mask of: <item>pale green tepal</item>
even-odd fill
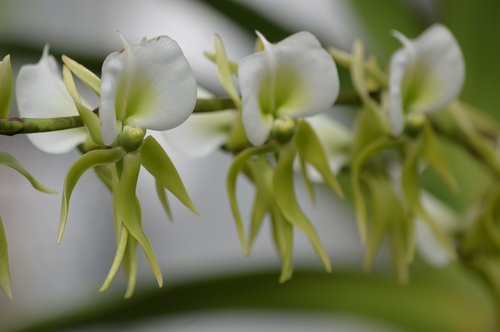
[[[393,134],[398,135],[402,133],[407,121],[419,120],[426,114],[441,110],[458,97],[463,87],[465,76],[465,66],[463,56],[457,41],[446,27],[439,24],[435,24],[422,33],[418,38],[411,40],[398,32],[394,32],[395,37],[401,41],[403,47],[394,53],[391,59],[390,66],[389,99],[389,119]]]
[[[295,119],[309,116],[323,112],[329,109],[337,98],[339,91],[339,80],[336,66],[331,56],[321,46],[318,40],[310,32],[299,32],[275,44],[269,43],[261,34],[257,33],[265,47],[263,51],[252,54],[241,60],[238,67],[239,82],[242,98],[242,120],[248,138],[253,145],[261,145],[267,140],[277,120],[290,118]]]

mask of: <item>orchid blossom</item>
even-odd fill
[[[390,66],[389,99],[389,115],[392,132],[397,135],[403,131],[406,118],[438,111],[444,108],[460,94],[465,78],[465,66],[462,53],[456,40],[448,29],[444,25],[435,24],[422,33],[419,37],[414,40],[409,39],[399,32],[394,32],[395,37],[401,41],[403,47],[394,53],[391,59]]]
[[[54,57],[48,53],[48,46],[45,46],[41,59],[37,64],[26,65],[22,66],[17,77],[16,86],[16,99],[20,115],[23,117],[52,117],[75,116],[79,114],[72,98],[66,89],[56,61]],[[45,152],[55,154],[68,152],[75,148],[78,144],[83,143],[87,136],[87,132],[85,128],[75,128],[61,131],[45,133],[37,133],[27,135],[28,139],[39,149]]]
[[[269,138],[275,120],[285,118],[299,118],[313,115],[327,110],[335,101],[339,92],[339,80],[336,66],[332,58],[321,46],[318,40],[311,34],[307,32],[299,32],[287,38],[276,44],[270,44],[259,32],[258,35],[265,47],[263,51],[252,54],[241,60],[238,67],[239,82],[242,96],[242,120],[248,138],[253,145],[261,145]]]

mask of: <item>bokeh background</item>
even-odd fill
[[[104,57],[122,46],[117,32],[134,44],[143,38],[166,34],[178,42],[192,66],[200,85],[220,96],[224,93],[218,83],[214,65],[204,58],[203,51],[213,51],[213,33],[221,35],[229,56],[236,61],[252,52],[255,39],[254,31],[259,30],[271,41],[277,41],[296,31],[309,30],[325,44],[348,50],[355,38],[361,38],[370,52],[378,55],[382,64],[386,64],[392,51],[399,46],[390,33],[393,28],[413,37],[434,22],[442,22],[450,27],[463,49],[467,67],[467,81],[462,97],[500,119],[497,96],[500,68],[500,44],[495,36],[500,26],[496,1],[436,0],[307,0],[220,0],[86,0],[0,0],[0,57],[10,53],[16,72],[21,64],[37,62],[47,42],[53,55],[67,54],[98,73]],[[83,177],[72,198],[68,225],[62,244],[57,247],[56,240],[62,185],[66,170],[78,156],[77,151],[62,155],[47,155],[35,149],[24,136],[0,138],[0,150],[12,153],[43,183],[59,191],[59,195],[47,195],[34,191],[24,179],[11,170],[2,167],[0,174],[0,214],[3,218],[9,243],[14,299],[10,301],[0,293],[0,330],[8,330],[84,308],[92,308],[103,303],[120,303],[126,283],[120,275],[107,293],[99,294],[98,290],[114,257],[115,244],[110,195],[91,171]],[[178,168],[195,203],[199,207],[202,218],[194,216],[176,202],[173,207],[175,223],[168,222],[154,193],[154,182],[147,176],[142,176],[138,191],[143,207],[144,226],[155,248],[168,288],[236,274],[271,273],[272,277],[266,280],[278,288],[279,261],[273,249],[269,229],[264,228],[250,257],[242,255],[226,199],[225,176],[231,157],[220,152],[201,160],[188,158],[172,149],[170,154]],[[411,331],[413,327],[390,317],[356,310],[301,310],[300,301],[294,311],[257,305],[246,308],[226,306],[222,309],[207,311],[199,308],[173,315],[166,309],[164,315],[110,326],[98,322],[78,330],[262,331]],[[363,251],[356,233],[355,224],[349,203],[341,202],[323,188],[319,187],[317,207],[303,204],[314,221],[337,270],[360,273]],[[471,190],[457,197],[448,198],[449,203],[460,208],[472,197],[479,181],[471,176],[475,166],[465,162],[455,167],[461,179]],[[306,239],[297,233],[295,250],[297,269],[319,269],[320,265]],[[155,291],[155,283],[144,258],[140,254],[137,298]],[[251,202],[253,192],[243,180],[240,189],[240,202]],[[377,272],[391,279],[383,251],[377,263]],[[176,297],[169,297],[168,293],[152,305],[160,306],[183,297],[182,292]],[[263,285],[249,282],[240,293],[247,294]],[[353,292],[351,296],[362,302],[366,294]],[[97,106],[97,100],[86,90],[87,97]],[[300,283],[300,274],[289,284]],[[386,299],[383,295],[378,300],[382,305]],[[249,206],[242,203],[243,211],[248,211]],[[231,295],[237,299],[238,290]],[[346,117],[344,110],[338,115]]]

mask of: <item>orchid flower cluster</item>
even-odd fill
[[[155,178],[158,197],[170,218],[171,214],[167,191],[194,213],[198,213],[175,167],[162,146],[177,147],[188,155],[203,156],[220,149],[235,155],[227,174],[227,194],[243,252],[248,255],[263,224],[268,219],[272,228],[274,245],[282,264],[280,282],[292,277],[294,230],[305,233],[326,271],[331,271],[331,261],[312,222],[303,210],[295,189],[296,174],[301,176],[313,202],[315,186],[324,184],[338,197],[348,196],[354,203],[361,242],[366,246],[365,268],[370,268],[384,239],[388,238],[397,277],[403,282],[409,278],[408,268],[417,251],[432,264],[442,265],[451,260],[460,259],[475,267],[493,281],[500,252],[499,209],[500,147],[500,126],[458,100],[465,78],[465,67],[462,52],[451,32],[443,25],[433,25],[414,40],[394,31],[403,46],[392,55],[388,71],[383,71],[374,57],[366,57],[362,42],[355,42],[351,53],[332,48],[325,49],[311,33],[300,32],[273,44],[259,32],[255,51],[237,63],[229,60],[219,36],[214,36],[215,53],[206,53],[207,58],[215,63],[220,81],[230,99],[217,99],[197,85],[193,71],[176,42],[166,35],[132,44],[123,39],[123,49],[108,56],[103,63],[101,78],[71,58],[63,56],[62,75],[55,59],[46,47],[38,64],[22,66],[17,77],[15,93],[20,115],[25,119],[48,118],[49,128],[28,131],[28,137],[37,148],[49,153],[64,153],[78,148],[82,155],[69,170],[64,184],[58,242],[62,239],[68,215],[71,194],[81,176],[92,168],[112,194],[117,247],[115,256],[101,290],[107,289],[122,265],[127,279],[126,297],[132,296],[136,282],[138,245],[142,248],[159,285],[164,281],[152,246],[142,228],[140,203],[135,193],[141,166]],[[441,137],[455,139],[491,170],[492,187],[465,218],[421,187],[420,176],[424,170],[431,169],[455,192],[460,186],[442,151]],[[237,180],[241,173],[256,189],[248,226],[241,214],[237,199]],[[8,56],[0,64],[0,118],[7,118],[10,104],[12,74]],[[0,287],[10,296],[6,240],[0,221]],[[50,191],[35,180],[12,156],[1,153],[0,163],[18,170],[40,191]],[[351,128],[333,118],[339,104],[350,104],[355,117]],[[75,76],[97,95],[99,103],[91,106],[78,92]],[[352,91],[341,89],[338,68],[349,71]],[[3,128],[12,134],[26,129],[17,123]],[[50,126],[61,119],[75,120],[63,128]]]

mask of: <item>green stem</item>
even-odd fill
[[[0,135],[9,136],[20,134],[25,134],[47,132],[57,131],[75,128],[82,127],[83,123],[79,115],[69,117],[45,118],[6,118],[0,119]],[[228,98],[216,98],[212,99],[198,99],[193,113],[198,113],[211,112],[235,108],[233,101]],[[359,104],[360,100],[353,91],[341,91],[341,92],[335,104]],[[97,108],[94,112],[98,112]]]

